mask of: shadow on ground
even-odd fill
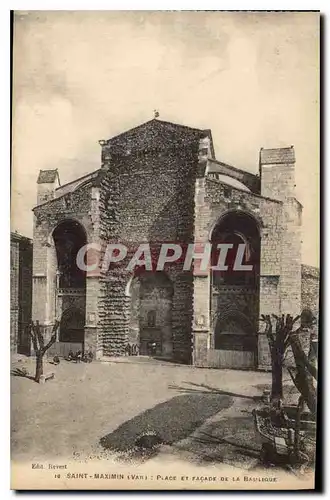
[[[223,463],[248,470],[260,462],[260,452],[261,444],[255,434],[254,423],[250,415],[233,418],[226,418],[216,422],[210,422],[187,440],[174,445],[179,452],[185,452],[194,457],[193,460],[201,465],[207,463]]]
[[[183,387],[174,385],[170,385],[169,388],[177,391],[178,392],[182,392],[192,394],[215,394],[239,398],[243,398],[257,402],[261,401],[261,396],[254,396],[227,391],[222,390],[218,388],[215,388],[205,384],[198,384],[190,382],[182,382],[191,387]]]
[[[232,404],[233,400],[229,396],[210,392],[198,393],[178,395],[169,400],[159,404],[152,408],[147,410],[121,425],[113,432],[104,437],[99,441],[104,448],[117,452],[126,453],[136,448],[137,444],[141,443],[141,436],[151,434],[155,436],[154,444],[164,444],[171,445],[187,437],[203,424],[206,420],[220,411],[229,408]],[[150,447],[153,447],[152,442]]]
[[[35,380],[35,377],[29,374],[26,370],[27,369],[21,368],[15,368],[11,370],[11,375],[18,377],[23,377],[31,380]]]

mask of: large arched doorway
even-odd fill
[[[211,315],[213,327],[213,352],[214,364],[220,367],[229,368],[255,368],[257,361],[257,340],[259,305],[260,234],[259,227],[255,219],[248,214],[236,211],[228,213],[221,218],[213,229],[211,237],[212,249],[212,265],[216,266],[218,262],[220,249],[216,246],[220,244],[229,244],[233,245],[228,251],[225,263],[228,268],[224,270],[211,270]],[[239,248],[244,249],[241,260],[238,258]],[[251,267],[246,269],[237,269],[239,264]]]
[[[70,350],[84,350],[84,334],[86,303],[86,275],[85,271],[79,268],[76,260],[78,251],[87,243],[85,230],[79,222],[70,219],[62,222],[57,226],[53,232],[53,239],[56,252],[57,265],[56,280],[56,316],[60,318],[60,324],[59,341],[57,347],[57,353],[63,355],[67,355]]]
[[[172,336],[172,307],[173,285],[166,273],[162,272],[143,272],[133,278],[129,286],[130,306],[129,343],[132,346],[138,346],[138,351],[140,355],[144,355],[168,358],[172,358],[173,349]]]

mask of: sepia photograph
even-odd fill
[[[17,490],[314,490],[317,453],[317,403],[320,265],[320,13],[316,11],[59,11],[12,11],[12,95],[10,284],[11,488]]]

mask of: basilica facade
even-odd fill
[[[50,333],[57,318],[60,322],[59,335],[53,351],[64,356],[71,350],[92,351],[96,359],[137,354],[204,367],[253,369],[269,367],[269,353],[267,339],[259,319],[262,314],[301,314],[301,227],[302,207],[295,195],[295,153],[293,147],[260,150],[259,161],[254,174],[227,164],[215,158],[211,131],[197,129],[154,119],[112,138],[100,141],[100,169],[61,186],[58,170],[41,170],[38,179],[38,200],[34,210],[33,261],[33,294],[32,317],[41,323],[46,338]],[[156,255],[163,243],[175,243],[186,249],[189,244],[201,245],[209,243],[212,249],[210,266],[202,271],[197,264],[185,271],[178,262],[168,263],[163,270],[138,268],[128,269],[127,262],[141,243],[148,243]],[[86,245],[105,247],[108,243],[120,243],[128,248],[127,257],[115,266],[91,272],[77,265],[78,251]],[[236,272],[229,263],[228,270],[215,270],[213,265],[219,243],[234,249],[245,244],[244,262],[249,270]]]

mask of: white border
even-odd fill
[[[330,12],[330,2],[324,0],[313,2],[287,0],[274,2],[263,0],[251,2],[241,1],[194,1],[186,2],[178,0],[160,0],[156,3],[149,1],[132,1],[124,0],[110,1],[104,0],[84,1],[64,0],[50,1],[32,0],[28,2],[16,1],[9,2],[4,0],[1,4],[0,10],[1,62],[2,71],[0,80],[2,89],[1,96],[1,145],[0,152],[2,157],[0,173],[1,177],[0,185],[1,191],[0,197],[1,209],[1,261],[2,265],[1,292],[1,325],[2,345],[0,362],[2,386],[1,436],[0,499],[12,497],[13,492],[9,492],[9,416],[9,375],[10,371],[9,356],[6,358],[5,352],[9,352],[9,222],[10,215],[9,208],[9,165],[10,159],[9,136],[10,127],[9,122],[9,111],[10,95],[9,72],[10,65],[9,10],[144,10],[165,10],[319,10],[326,15]],[[323,177],[325,205],[324,229],[326,229],[327,215],[329,215],[330,197],[329,176],[325,175],[328,165],[323,164]],[[330,310],[330,291],[327,286],[330,282],[329,267],[323,277],[325,283],[324,296],[324,312]],[[329,355],[328,350],[329,344],[326,340],[327,329],[325,318],[323,324],[323,335],[326,350],[324,356],[325,360]],[[323,69],[325,78],[323,84],[325,94],[329,63],[327,55],[326,67]],[[324,43],[323,50],[329,50],[329,26],[328,32],[324,34]],[[325,457],[325,482],[327,487],[327,478],[330,472],[330,466]],[[329,231],[324,231],[325,248],[329,248]],[[322,440],[325,447],[324,451],[326,456],[328,441],[326,431]],[[323,135],[324,150],[329,138],[327,129]],[[323,106],[324,123],[328,115],[329,105],[327,101],[326,110]],[[328,415],[329,398],[327,398],[324,405],[325,415]],[[72,494],[61,493],[63,497],[72,497]],[[327,382],[330,372],[326,368],[326,378]],[[327,164],[325,151],[323,161]],[[221,498],[228,495],[220,492]],[[325,383],[324,396],[327,394]],[[90,496],[97,497],[92,492]],[[324,249],[324,258],[327,254]],[[178,495],[172,494],[172,498]],[[33,497],[37,495],[30,493]],[[39,498],[45,495],[38,495]]]

